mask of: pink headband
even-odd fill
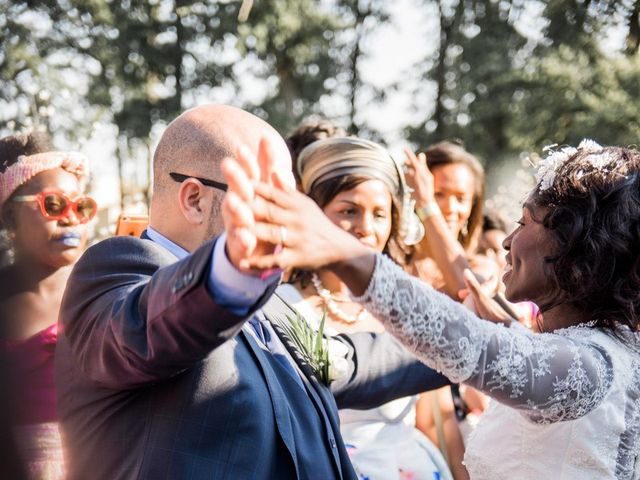
[[[7,167],[3,173],[0,173],[0,209],[8,199],[15,191],[19,187],[41,172],[61,167],[62,168],[76,175],[81,181],[86,175],[86,157],[78,152],[70,152],[52,151],[25,156],[18,157],[18,161]]]

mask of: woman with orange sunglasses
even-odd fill
[[[96,214],[97,206],[94,200],[82,193],[86,173],[84,157],[78,153],[51,151],[48,139],[39,133],[0,138],[0,225],[8,242],[4,252],[4,265],[0,270],[0,352],[4,357],[8,387],[3,389],[8,411],[2,412],[12,420],[15,442],[30,479],[61,479],[64,475],[61,444],[57,426],[56,400],[53,379],[53,357],[57,334],[58,312],[69,272],[84,249],[87,236],[86,225]]]

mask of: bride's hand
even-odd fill
[[[279,188],[260,182],[255,185],[256,195],[252,205],[255,222],[254,231],[257,240],[281,246],[281,248],[270,254],[258,255],[252,254],[243,265],[261,269],[277,267],[282,268],[296,267],[314,269],[334,264],[358,255],[372,253],[354,237],[331,222],[313,200],[305,195],[291,188]]]
[[[276,267],[284,269],[289,267],[315,269],[326,267],[340,278],[355,295],[361,295],[369,284],[375,265],[375,253],[350,234],[331,222],[313,200],[292,188],[269,185],[261,182],[255,185],[256,196],[251,206],[254,217],[253,233],[258,241],[280,246],[272,254],[252,254],[240,263],[244,268],[267,269]]]
[[[463,304],[475,313],[481,318],[497,323],[502,323],[509,325],[515,320],[486,292],[484,287],[480,284],[472,271],[467,268],[464,272],[464,280],[467,288],[459,292]]]

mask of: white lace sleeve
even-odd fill
[[[590,343],[558,334],[535,334],[518,329],[512,329],[480,319],[461,305],[407,274],[385,256],[378,255],[373,276],[366,292],[360,297],[353,297],[386,325],[387,329],[418,356],[426,364],[442,372],[454,382],[464,382],[521,411],[534,422],[547,423],[578,418],[586,414],[599,404],[610,387],[613,377],[611,359],[603,350]]]

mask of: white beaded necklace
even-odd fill
[[[368,311],[363,307],[361,311],[356,315],[350,315],[346,313],[338,306],[331,293],[322,283],[320,279],[314,271],[310,278],[315,289],[329,313],[335,318],[348,324],[354,324],[364,319],[369,316]]]

